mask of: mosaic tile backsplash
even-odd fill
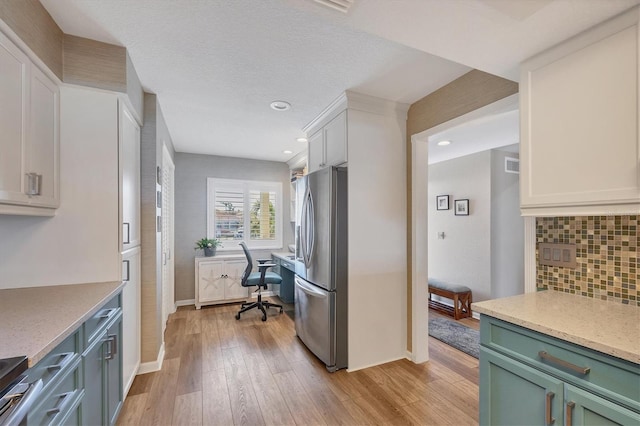
[[[543,242],[569,244],[576,244],[577,267],[574,269],[541,265],[537,263],[537,288],[548,289],[640,306],[640,254],[638,232],[640,225],[640,216],[597,216],[536,218],[536,238],[538,243]]]

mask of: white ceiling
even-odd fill
[[[474,119],[438,133],[428,138],[428,163],[432,164],[491,149],[507,147],[519,143],[519,111],[517,109],[497,113]],[[452,144],[445,146],[440,146],[436,143],[447,139]]]
[[[311,0],[40,0],[65,32],[127,47],[145,90],[157,93],[176,151],[284,161],[307,147],[294,139],[302,135],[301,129],[346,89],[401,102],[412,103],[468,71],[470,66],[517,80],[517,63],[523,59],[635,4],[638,0],[357,0],[347,15],[324,7]],[[268,108],[273,100],[286,100],[292,104],[291,111],[275,112]]]

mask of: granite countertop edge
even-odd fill
[[[587,298],[582,296],[548,290],[539,292],[473,303],[472,310],[525,328],[635,363],[640,365],[640,308],[613,302]],[[635,340],[632,332],[624,338],[612,334],[631,326],[631,331],[637,331]],[[608,328],[612,330],[611,334],[603,337],[600,321],[609,320]],[[551,297],[559,299],[564,309],[557,309],[547,302]],[[584,312],[584,306],[601,308]],[[625,317],[624,325],[617,325],[621,316]],[[531,306],[539,307],[539,312],[532,312]],[[575,319],[585,321],[582,328]],[[631,320],[625,321],[629,315]]]
[[[5,328],[9,322],[4,317],[5,309],[0,310],[0,336],[11,336],[19,342],[30,342],[28,350],[23,351],[22,347],[13,353],[11,349],[0,350],[0,358],[6,358],[16,356],[27,356],[29,369],[35,365],[83,324],[87,320],[97,312],[104,304],[121,291],[126,282],[113,281],[108,282],[75,284],[0,290],[0,301],[7,292],[13,292],[13,300],[23,298],[21,309],[24,313],[25,318],[14,318],[14,320],[24,321],[24,325],[17,334],[13,335],[11,330]],[[51,332],[46,335],[39,335],[40,330],[36,328],[38,323],[29,329],[30,312],[37,312],[38,318],[44,318],[59,310],[61,306],[38,306],[38,301],[34,301],[29,296],[36,291],[41,292],[41,299],[47,299],[46,294],[63,289],[66,295],[75,291],[80,292],[90,289],[94,290],[94,295],[80,303],[77,310],[70,309],[69,317],[63,318],[53,326]],[[65,301],[66,305],[71,306],[77,301],[72,294],[69,300]]]

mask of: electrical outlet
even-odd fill
[[[575,244],[539,243],[538,249],[539,257],[538,261],[542,265],[556,266],[560,267],[573,268],[577,268],[576,253],[576,248]]]

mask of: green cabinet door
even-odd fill
[[[103,378],[104,370],[104,343],[106,336],[106,331],[103,330],[101,334],[95,339],[93,343],[82,355],[84,372],[84,382],[85,394],[82,403],[82,424],[87,425],[103,425],[103,408],[104,382]]]
[[[122,316],[121,318],[108,328],[106,335],[106,341],[107,353],[105,357],[106,402],[108,425],[114,425],[121,408],[123,399],[122,390],[122,353],[121,349],[122,335]]]
[[[616,425],[640,425],[640,415],[616,404],[571,385],[565,384],[565,415],[567,425],[591,425],[595,426]]]
[[[481,346],[480,353],[480,425],[529,425],[562,424],[563,396],[563,382],[553,377]]]

